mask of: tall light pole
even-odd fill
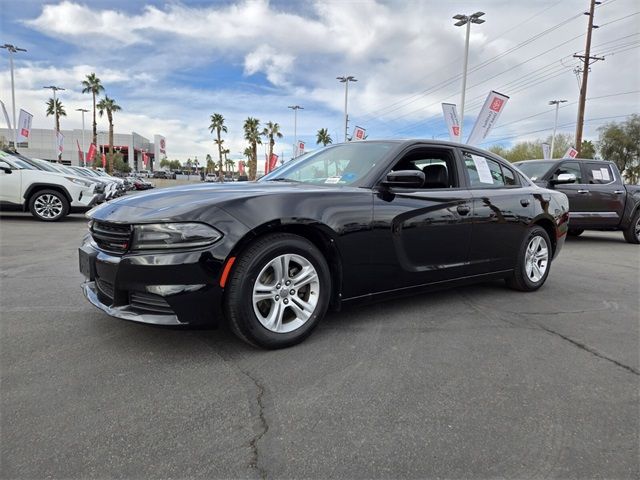
[[[553,101],[549,101],[549,105],[555,105],[555,117],[554,126],[551,143],[551,147],[550,158],[553,159],[554,153],[554,148],[556,132],[558,119],[558,115],[559,107],[560,103],[564,103],[568,101],[566,100],[551,100]]]
[[[357,82],[356,78],[352,76],[340,76],[335,78],[341,82],[341,83],[345,83],[345,97],[344,130],[344,142],[347,143],[348,127],[348,113],[347,109],[348,95],[348,86],[349,82]]]
[[[26,52],[26,49],[20,48],[10,44],[3,44],[0,48],[4,48],[8,51],[10,64],[11,85],[12,99],[12,117],[13,125],[12,125],[14,137],[14,147],[17,151],[17,133],[16,114],[15,95],[14,76],[14,72],[13,55],[18,52]]]
[[[75,111],[80,111],[82,115],[82,148],[83,166],[86,167],[86,161],[85,134],[85,115],[89,110],[87,109],[79,108]]]
[[[469,48],[470,28],[472,23],[481,24],[485,22],[485,20],[479,18],[486,13],[480,11],[470,15],[457,14],[452,18],[458,20],[454,25],[457,26],[467,26],[466,31],[465,48],[463,68],[462,89],[461,96],[460,133],[460,141],[462,141],[462,137],[464,118],[466,87]]]
[[[293,154],[293,158],[296,158],[298,156],[298,152],[297,125],[297,110],[302,109],[304,109],[304,107],[298,105],[294,105],[292,106],[288,106],[288,108],[293,110],[294,112],[294,133]]]
[[[56,92],[65,90],[66,89],[61,87],[50,85],[52,86],[46,86],[41,88],[47,89],[51,89],[53,93],[54,130],[54,153],[56,158],[60,161],[61,154],[58,149],[58,129],[57,120],[58,116],[57,113]]]

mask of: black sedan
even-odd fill
[[[569,215],[568,198],[562,193],[538,187],[509,163],[491,153],[461,144],[417,140],[413,141],[363,141],[334,145],[287,163],[257,182],[187,185],[119,199],[90,211],[90,230],[80,250],[80,271],[87,277],[82,290],[89,301],[109,315],[133,321],[164,325],[213,324],[224,317],[239,337],[252,344],[272,349],[292,345],[307,337],[329,309],[387,297],[503,277],[511,288],[531,292],[543,286],[553,261],[564,243]]]

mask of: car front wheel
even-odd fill
[[[237,258],[227,285],[225,295],[225,312],[232,331],[241,339],[251,344],[270,349],[283,348],[299,343],[308,336],[324,316],[329,304],[331,288],[330,272],[326,260],[316,246],[301,236],[282,233],[267,235],[254,242]]]
[[[39,220],[52,222],[53,221],[57,221],[66,216],[69,210],[69,203],[66,197],[58,191],[52,190],[41,190],[32,195],[29,202],[29,209],[32,215]]]
[[[541,287],[546,280],[549,273],[552,255],[551,244],[547,232],[541,226],[533,226],[528,231],[521,245],[518,255],[518,260],[514,271],[511,277],[507,278],[507,285],[514,289],[522,291],[534,291]]]

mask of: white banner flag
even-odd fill
[[[354,131],[352,139],[357,141],[360,140],[364,140],[366,136],[366,129],[362,128],[363,127],[355,126]]]
[[[550,144],[546,143],[542,143],[543,157],[546,161],[547,160],[551,158]]]
[[[576,158],[578,151],[573,147],[569,147],[569,148],[564,155],[563,158]]]
[[[298,141],[298,155],[302,155],[304,152],[305,146],[305,142],[302,141]]]
[[[8,116],[7,111],[3,102],[0,99],[0,105],[4,114],[4,115],[6,122],[7,127],[10,131],[12,128],[11,123]]]
[[[491,130],[495,125],[509,98],[509,97],[491,90],[482,108],[470,135],[467,141],[468,144],[475,145],[486,138]]]
[[[445,120],[451,141],[454,142],[460,142],[460,133],[459,118],[457,113],[457,109],[455,104],[447,103],[442,103],[442,107]]]
[[[60,154],[63,152],[64,146],[64,136],[61,132],[57,132],[57,139],[56,137],[58,153]]]
[[[22,109],[20,109],[18,125],[18,142],[24,142],[29,140],[29,137],[32,123],[33,115],[26,111]]]

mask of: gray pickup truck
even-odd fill
[[[570,209],[569,235],[578,236],[586,230],[621,230],[627,243],[640,244],[640,186],[625,185],[615,164],[609,161],[565,158],[557,160],[531,160],[514,163],[518,168],[538,185],[565,193],[569,199]]]

